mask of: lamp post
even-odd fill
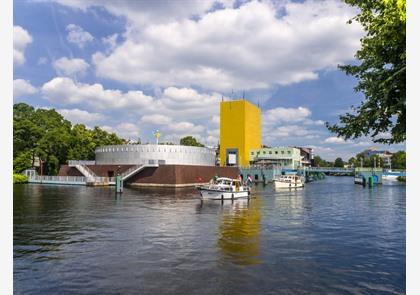
[[[156,139],[156,145],[160,144],[159,143],[159,139],[161,135],[162,134],[158,131],[160,130],[156,130],[154,133],[154,135]]]

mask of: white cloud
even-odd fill
[[[144,94],[142,91],[129,91],[124,93],[119,90],[114,90],[104,89],[101,84],[92,84],[78,83],[67,77],[56,77],[43,85],[41,89],[44,97],[52,102],[59,103],[66,105],[79,104],[88,105],[96,109],[125,109],[129,110],[133,108],[146,108],[153,102],[153,98]]]
[[[292,137],[296,138],[301,137],[305,137],[309,135],[313,135],[317,131],[307,129],[300,125],[286,125],[284,126],[280,126],[273,129],[268,133],[263,132],[268,135],[267,136],[267,137],[271,137],[277,139]]]
[[[307,119],[302,122],[302,123],[306,125],[311,125],[322,126],[326,123],[324,121],[320,120],[315,120]]]
[[[150,123],[156,125],[166,125],[171,123],[172,121],[172,119],[167,116],[159,114],[153,114],[151,115],[145,115],[141,117],[141,122],[146,123]]]
[[[114,33],[116,34],[110,35],[101,39],[104,44],[109,48],[107,49],[111,51],[114,50],[116,48],[117,44],[117,42],[118,34]]]
[[[343,138],[339,137],[329,137],[324,140],[325,143],[340,144],[347,144],[352,142],[349,141],[345,141]]]
[[[40,57],[38,60],[37,64],[40,65],[42,65],[47,64],[48,60],[46,57]]]
[[[59,59],[54,61],[53,66],[57,72],[61,75],[65,75],[70,76],[78,73],[82,75],[85,74],[85,73],[89,66],[89,64],[84,61],[85,60],[79,58],[69,59],[67,57],[63,57]]]
[[[13,58],[14,64],[19,65],[20,65],[24,64],[25,60],[24,49],[25,51],[26,46],[32,42],[33,40],[32,36],[26,30],[19,26],[14,26],[13,29]]]
[[[125,138],[131,138],[131,139],[140,137],[140,130],[139,126],[131,123],[122,123],[117,125],[116,129],[118,133],[116,134],[118,134]]]
[[[106,118],[103,114],[90,112],[83,110],[81,110],[76,108],[74,109],[57,109],[55,110],[61,114],[61,115],[74,124],[83,124],[88,125],[94,123],[100,122]]]
[[[141,137],[140,136],[141,134],[139,126],[132,123],[124,122],[113,127],[106,125],[101,126],[100,128],[108,132],[114,133],[118,136],[127,139],[132,139],[136,140]]]
[[[311,111],[307,108],[303,107],[293,108],[287,108],[280,107],[271,109],[263,113],[263,122],[268,125],[275,124],[279,122],[298,122],[302,121],[306,119],[311,115]]]
[[[184,122],[173,123],[168,125],[167,128],[169,130],[179,134],[184,134],[186,135],[190,133],[193,134],[200,133],[204,131],[205,129],[205,127],[201,125],[195,125],[193,124],[194,123],[182,121]]]
[[[26,95],[30,95],[35,93],[38,91],[35,87],[31,85],[29,81],[21,79],[17,79],[13,81],[13,94],[14,98],[17,98]]]
[[[92,56],[98,76],[104,77],[127,83],[164,87],[173,86],[192,86],[197,85],[207,89],[223,90],[268,88],[274,85],[285,85],[318,78],[318,71],[333,68],[339,63],[353,59],[354,52],[359,48],[359,40],[363,33],[361,28],[355,21],[351,26],[345,22],[355,15],[355,10],[338,1],[307,1],[303,3],[288,3],[283,7],[286,14],[278,19],[276,8],[268,2],[251,1],[235,9],[224,9],[205,14],[198,20],[178,19],[168,23],[150,24],[130,28],[125,35],[126,40],[109,55],[98,52]]]
[[[69,24],[68,26],[67,24],[66,30],[68,31],[67,40],[68,42],[76,44],[79,48],[83,49],[86,44],[93,41],[93,37],[90,33],[86,31],[81,27],[77,25],[73,24]]]
[[[197,0],[169,1],[140,1],[124,0],[114,1],[92,0],[56,0],[58,3],[72,7],[81,9],[85,11],[91,7],[102,6],[111,13],[117,16],[125,16],[129,22],[139,26],[149,23],[166,23],[194,16],[198,16],[202,15],[212,7],[217,2],[222,4],[226,7],[232,7],[234,0],[205,0],[207,1]]]

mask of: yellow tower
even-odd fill
[[[249,165],[249,153],[250,149],[254,149],[261,148],[261,112],[259,108],[253,104],[243,99],[239,100],[222,102],[220,104],[220,162],[221,166],[245,166]]]

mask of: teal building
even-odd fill
[[[287,169],[296,169],[302,166],[302,160],[301,153],[300,149],[292,147],[274,147],[272,148],[267,148],[251,149],[249,157],[250,159],[250,164],[275,165],[280,166]]]

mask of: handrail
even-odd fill
[[[69,160],[68,163],[69,166],[84,165],[95,165],[96,163],[96,161],[92,160]]]

